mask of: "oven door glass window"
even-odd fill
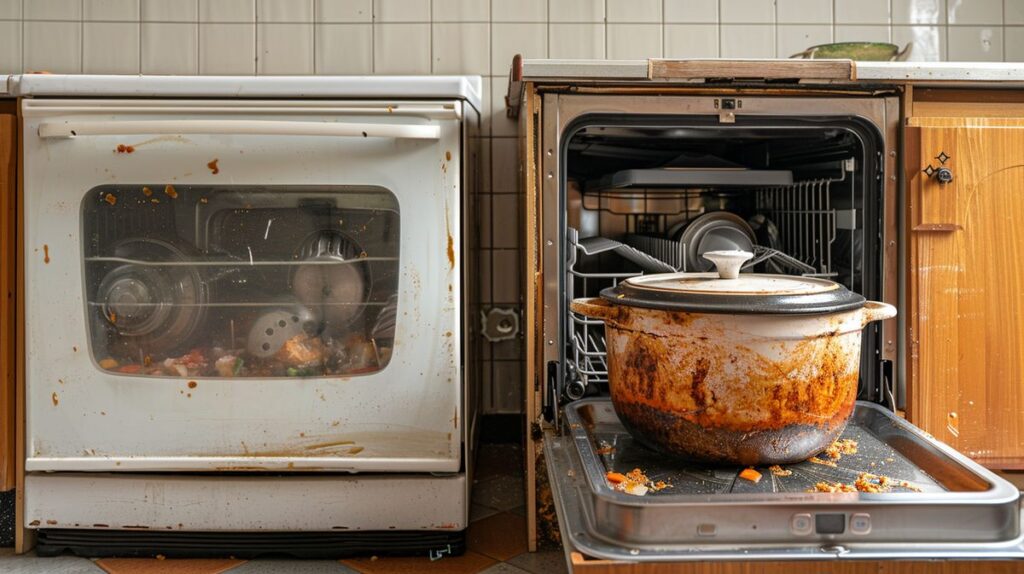
[[[394,345],[398,282],[400,214],[397,198],[390,191],[375,187],[181,186],[155,182],[136,185],[104,185],[87,192],[82,204],[87,317],[92,357],[102,370],[131,376],[248,378],[351,376],[376,372],[387,367]]]

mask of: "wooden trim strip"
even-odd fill
[[[15,234],[15,242],[17,275],[15,284],[16,300],[15,320],[16,332],[15,336],[16,372],[15,400],[16,480],[15,552],[21,554],[29,551],[35,546],[35,531],[25,528],[25,516],[24,501],[26,448],[27,444],[26,429],[25,374],[25,303],[24,218],[24,141],[18,137],[18,152],[16,177],[17,185],[16,206],[17,228]],[[21,128],[24,119],[19,105],[16,130]]]
[[[752,60],[685,60],[651,59],[648,65],[648,77],[653,80],[691,80],[712,78],[761,79],[781,80],[786,79],[851,81],[856,79],[856,67],[852,60],[778,60],[774,59]]]

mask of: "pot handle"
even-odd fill
[[[599,297],[592,298],[578,298],[573,300],[570,305],[570,309],[574,312],[578,313],[590,318],[605,320],[609,318],[615,307],[611,302]]]
[[[863,308],[861,323],[862,323],[862,328],[868,324],[875,321],[889,319],[897,315],[897,309],[892,305],[886,303],[873,301],[867,301]]]

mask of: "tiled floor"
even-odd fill
[[[471,523],[467,536],[468,551],[462,556],[430,561],[427,557],[407,558],[386,558],[368,557],[338,561],[326,560],[281,560],[277,559],[239,560],[105,559],[95,560],[66,556],[54,558],[40,558],[33,555],[16,556],[7,549],[0,549],[0,572],[7,574],[185,574],[266,574],[280,572],[296,574],[343,573],[384,574],[415,573],[557,574],[567,572],[564,554],[560,548],[536,553],[527,553],[525,508],[521,449],[512,445],[482,445],[478,455],[471,510]]]

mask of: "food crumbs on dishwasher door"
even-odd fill
[[[599,455],[605,455],[613,453],[616,449],[611,445],[606,442],[602,441],[599,444],[599,448],[595,452]]]
[[[652,482],[641,469],[636,468],[625,474],[610,471],[606,473],[606,478],[609,482],[614,490],[637,496],[643,496],[652,491],[656,492],[672,486],[662,481]]]
[[[822,481],[815,484],[814,488],[808,490],[807,492],[840,493],[845,493],[858,492],[854,485],[838,482]]]
[[[834,461],[837,461],[841,459],[843,455],[852,455],[858,453],[858,445],[857,441],[850,439],[837,439],[825,450],[825,454]]]
[[[791,476],[794,472],[791,470],[785,469],[778,465],[772,465],[769,469],[771,473],[775,476],[782,477]]]
[[[761,473],[752,468],[747,468],[739,473],[739,477],[748,481],[752,482],[756,484],[760,481],[762,477]]]
[[[815,456],[808,459],[808,462],[825,466],[833,467],[837,467],[836,463],[832,461],[822,459]]]

